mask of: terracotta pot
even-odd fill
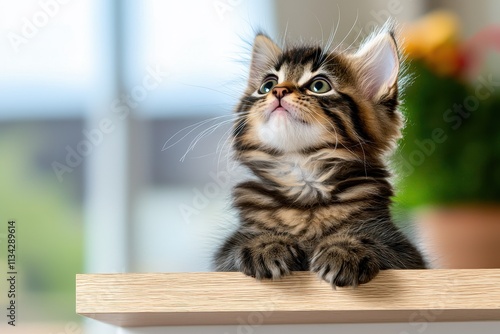
[[[469,205],[440,208],[430,208],[418,211],[416,215],[417,222],[416,226],[421,247],[428,260],[431,267],[436,268],[458,269],[473,268],[500,268],[500,206],[485,206]]]

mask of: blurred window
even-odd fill
[[[141,116],[154,117],[184,117],[204,115],[217,115],[229,113],[245,83],[246,69],[241,63],[249,59],[250,45],[256,31],[263,29],[270,34],[274,33],[273,5],[270,1],[258,0],[252,1],[200,0],[195,3],[187,1],[176,1],[148,0],[146,1],[127,1],[126,12],[127,23],[124,28],[126,61],[125,76],[126,91],[130,91],[135,85],[140,84],[148,68],[157,68],[167,73],[165,81],[158,89],[153,90],[141,104],[140,112]]]
[[[0,0],[0,64],[0,118],[46,118],[83,116],[86,106],[95,94],[103,92],[103,86],[109,82],[112,72],[109,63],[109,55],[111,47],[107,41],[110,35],[111,25],[104,19],[111,9],[109,1],[88,0],[84,1],[52,0],[34,0],[18,1]]]
[[[66,147],[74,148],[81,141],[86,117],[93,102],[101,96],[111,92],[113,76],[109,39],[112,34],[112,24],[109,19],[112,8],[110,1],[29,0],[19,1],[0,0],[0,148],[3,158],[0,168],[0,226],[5,226],[6,219],[15,219],[18,226],[18,260],[19,284],[18,289],[19,321],[24,325],[30,323],[53,322],[53,332],[62,332],[69,321],[81,321],[74,313],[74,275],[83,271],[83,225],[84,163],[72,169],[62,183],[58,180],[52,168],[53,161],[64,163],[68,152]],[[29,333],[48,333],[47,329],[33,329]],[[3,252],[0,261],[4,269],[4,262]]]

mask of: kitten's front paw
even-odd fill
[[[276,279],[289,274],[295,270],[305,270],[306,256],[304,252],[294,243],[288,238],[284,236],[266,235],[262,235],[254,239],[251,244],[241,249],[240,258],[240,270],[247,275],[260,279]]]
[[[335,287],[354,286],[368,282],[376,276],[380,269],[372,250],[359,242],[346,240],[334,240],[320,243],[314,252],[311,262],[311,271],[315,272],[323,279]]]

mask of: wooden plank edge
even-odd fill
[[[268,281],[258,282],[239,273],[181,273],[159,274],[121,274],[77,275],[77,313],[104,322],[125,327],[148,326],[205,325],[254,324],[358,323],[387,322],[476,321],[500,320],[500,269],[479,270],[440,270],[408,271],[402,270],[382,272],[375,280],[356,289],[340,289],[334,292],[325,284],[312,280],[312,273],[296,273],[290,278],[272,282]],[[199,276],[212,282],[208,286],[218,291],[206,298],[213,298],[222,295],[229,302],[240,302],[239,307],[246,305],[224,289],[224,285],[244,292],[244,299],[251,302],[253,292],[260,292],[260,302],[264,293],[276,293],[281,299],[275,309],[264,308],[259,310],[255,303],[252,308],[229,311],[215,302],[216,307],[199,306],[193,296],[206,290],[207,285],[198,287],[194,283]],[[396,294],[402,292],[410,297],[419,298],[419,289],[424,289],[424,297],[433,299],[433,288],[436,292],[436,297],[440,292],[443,304],[430,303],[431,307],[411,308],[412,302],[396,302],[383,309],[368,309],[363,302],[378,295],[374,291],[394,289],[394,282],[400,283],[401,278],[407,278],[413,285],[398,287]],[[157,300],[167,304],[162,311],[154,310],[154,304],[146,310],[142,307],[117,310],[131,300],[120,300],[135,284],[137,279],[140,287],[149,284],[154,288],[160,287],[167,298],[170,293],[181,292],[174,297],[184,299],[190,308],[175,307],[175,302],[159,299],[150,299],[148,295],[138,296],[132,295],[133,298],[143,298],[145,302],[153,303]],[[286,291],[283,287],[300,289],[318,294],[325,299],[317,305],[315,310],[281,309],[288,302]],[[355,309],[324,309],[327,303],[340,301],[354,303]],[[449,297],[442,286],[436,285],[437,281],[446,277],[452,278],[454,285]],[[111,293],[103,297],[97,295],[110,288]],[[178,286],[165,288],[162,284],[168,282]],[[304,301],[315,303],[315,300],[303,296]],[[420,287],[423,283],[428,283],[432,288]],[[458,298],[459,304],[448,301]],[[109,286],[110,282],[117,282],[117,286]]]

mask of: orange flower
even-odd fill
[[[411,59],[421,59],[426,62],[428,66],[432,68],[438,73],[446,75],[456,73],[460,66],[459,33],[459,23],[458,19],[453,13],[445,11],[436,11],[426,15],[417,21],[403,27],[403,52]]]

